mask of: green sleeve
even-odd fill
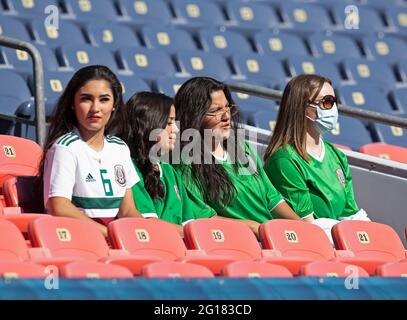
[[[140,178],[140,181],[134,185],[133,185],[132,189],[133,197],[136,207],[141,214],[157,214],[157,210],[156,209],[153,201],[144,186],[144,182],[141,173],[135,165],[135,167],[136,171]]]
[[[283,199],[282,195],[280,193],[273,185],[266,174],[262,164],[261,160],[256,151],[249,147],[250,148],[250,152],[256,160],[258,174],[259,174],[260,178],[264,184],[266,189],[266,193],[268,210],[271,212]]]
[[[183,203],[183,222],[193,219],[204,218],[209,218],[216,215],[216,211],[204,202],[204,198],[202,194],[192,176],[190,166],[184,165],[179,165],[175,167],[177,172],[176,173],[181,180],[179,185],[180,189],[181,197],[185,202],[185,206]]]
[[[271,157],[265,162],[265,171],[271,182],[282,195],[286,201],[297,214],[301,217],[305,217],[313,213],[314,209],[311,200],[309,190],[305,182],[305,180],[300,171],[290,159],[282,158],[274,159]]]
[[[349,167],[348,161],[346,155],[342,152],[336,148],[334,148],[334,150],[338,156],[345,178],[345,186],[346,200],[346,204],[341,216],[350,216],[358,212],[359,210],[355,200],[353,186],[352,176]]]

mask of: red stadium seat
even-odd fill
[[[269,277],[292,277],[291,272],[286,268],[282,266],[262,262],[250,261],[236,261],[238,262],[231,263],[225,266],[222,270],[222,275],[226,277],[240,278],[253,277],[262,277],[260,278]]]
[[[334,144],[335,147],[339,149],[346,150],[350,150],[351,152],[352,148],[351,147],[344,145],[338,144]]]
[[[18,176],[6,179],[3,183],[3,191],[5,202],[8,207],[20,207],[22,210],[22,212],[26,212],[35,213],[33,212],[44,213],[45,211],[43,203],[42,191],[37,194],[35,190],[38,189],[36,184],[38,177],[36,176]]]
[[[404,163],[407,163],[407,148],[405,148],[398,146],[381,143],[370,143],[372,144],[367,144],[359,148],[359,152],[374,156]]]
[[[8,279],[13,278],[44,278],[48,276],[48,274],[45,267],[41,265],[36,264],[27,262],[6,262],[0,261],[0,277]]]
[[[125,250],[110,250],[107,243],[99,229],[92,222],[72,218],[47,216],[32,222],[29,226],[29,233],[33,246],[45,248],[49,249],[53,257],[59,257],[68,258],[72,260],[86,260],[97,261],[121,265],[128,268],[134,274],[139,274],[143,265],[160,260],[159,258],[145,255],[141,256],[130,256]]]
[[[109,237],[113,247],[119,249],[123,249],[132,254],[143,255],[156,256],[166,260],[174,260],[202,265],[208,268],[215,274],[219,274],[223,266],[228,263],[236,260],[230,257],[214,256],[208,256],[201,250],[187,250],[185,245],[176,228],[171,224],[166,221],[158,219],[130,218],[123,218],[110,223],[108,227]]]
[[[42,148],[32,140],[6,135],[0,135],[0,185],[2,185],[4,180],[10,177],[22,175],[38,175],[38,167],[42,157]]]
[[[382,265],[378,267],[376,271],[376,275],[384,277],[407,277],[407,261],[405,262],[399,262],[387,263]]]
[[[264,262],[282,265],[288,268],[293,274],[297,274],[301,265],[313,261],[308,258],[300,257],[280,257],[281,253],[275,250],[262,250],[259,245],[255,236],[249,227],[238,221],[222,219],[197,219],[187,224],[184,228],[185,239],[188,247],[190,248],[203,250],[211,255],[221,255],[233,257],[237,260],[260,260]]]
[[[301,221],[275,219],[264,223],[260,227],[260,236],[261,242],[264,248],[274,249],[280,251],[283,257],[301,257],[310,259],[314,261],[332,261],[353,264],[363,268],[373,275],[377,266],[386,262],[386,260],[375,257],[355,257],[350,248],[338,248],[343,250],[334,250],[325,232],[319,227],[310,223]],[[346,249],[349,251],[344,251]]]
[[[158,262],[149,264],[143,267],[142,272],[142,276],[153,278],[213,278],[214,276],[212,272],[207,268],[203,266],[195,264],[184,263],[178,262],[169,261],[167,262]]]
[[[354,265],[338,262],[325,262],[317,261],[319,262],[314,262],[304,265],[301,269],[300,274],[304,276],[319,277],[369,277],[369,274],[362,268]]]
[[[406,251],[400,239],[395,231],[389,226],[381,223],[362,221],[342,221],[334,226],[332,230],[332,234],[336,248],[344,250],[350,250],[354,253],[356,257],[380,260],[386,262],[396,262],[406,259],[407,255]],[[374,271],[366,269],[371,275]]]
[[[80,261],[67,264],[61,268],[61,273],[62,277],[67,278],[102,278],[106,279],[115,278],[133,278],[133,274],[129,270],[124,267],[117,265],[101,263],[102,262],[84,261]]]

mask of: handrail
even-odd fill
[[[45,103],[44,100],[44,75],[42,59],[40,54],[36,47],[29,42],[23,41],[16,39],[3,36],[0,35],[0,45],[14,49],[21,50],[27,52],[33,60],[33,69],[35,89],[34,91],[35,107],[36,140],[39,145],[43,147],[45,143],[46,131]]]
[[[407,128],[407,119],[395,116],[354,107],[347,106],[342,104],[338,105],[338,109],[340,113],[364,120],[372,121],[382,123],[389,125]],[[282,97],[282,92],[277,90],[262,87],[254,85],[245,84],[241,83],[233,83],[228,85],[231,90],[240,92],[256,96],[275,100],[280,101]]]

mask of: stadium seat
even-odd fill
[[[78,26],[72,23],[65,20],[60,20],[58,28],[51,26],[45,26],[43,21],[40,20],[36,20],[31,23],[32,25],[33,31],[35,38],[39,44],[47,45],[52,48],[62,45],[70,45],[77,44],[81,45],[86,44],[84,36]]]
[[[123,95],[124,102],[128,101],[132,95],[133,95],[138,92],[143,91],[151,91],[151,90],[148,84],[143,80],[135,76],[119,76],[119,80],[120,80],[122,85]]]
[[[34,141],[8,135],[0,135],[0,146],[2,150],[0,153],[0,185],[2,185],[5,180],[11,177],[23,175],[36,175],[38,172],[38,167],[43,153],[41,147],[37,144]]]
[[[192,76],[210,76],[216,78],[221,81],[228,79],[232,76],[231,70],[229,68],[226,62],[225,58],[217,54],[199,51],[182,51],[177,54],[177,60],[183,72]]]
[[[123,47],[130,46],[139,47],[140,45],[139,41],[134,31],[130,27],[111,22],[107,23],[92,22],[86,25],[86,29],[91,42],[93,45],[107,48],[111,50],[116,50]]]
[[[330,20],[327,10],[320,6],[314,4],[310,4],[297,2],[282,2],[280,6],[281,11],[282,15],[284,21],[289,23],[297,32],[312,32],[316,30],[328,30],[333,28],[332,22]]]
[[[155,83],[156,88],[155,88],[157,92],[163,93],[169,96],[173,97],[184,82],[188,80],[190,78],[172,77],[165,77],[167,78],[158,79]]]
[[[145,255],[141,256],[129,255],[126,251],[120,250],[110,250],[102,234],[99,230],[96,225],[90,222],[77,219],[62,217],[53,217],[49,216],[34,220],[29,226],[29,234],[33,247],[47,248],[50,252],[52,257],[59,258],[71,259],[71,262],[79,260],[99,261],[110,264],[121,265],[127,268],[134,274],[139,274],[142,266],[148,263],[159,261],[159,258]]]
[[[347,78],[352,80],[359,84],[376,84],[382,88],[391,89],[396,85],[396,80],[392,71],[387,64],[377,61],[371,61],[364,59],[344,59],[343,64],[344,70],[347,75]]]
[[[367,51],[371,57],[385,62],[394,63],[398,62],[406,58],[404,54],[407,50],[407,46],[406,42],[401,39],[395,37],[391,37],[379,38],[374,36],[370,36],[363,39],[363,43],[365,47],[365,51]]]
[[[369,132],[363,123],[358,119],[340,115],[336,127],[330,132],[325,133],[323,139],[335,144],[339,144],[347,146],[356,151],[360,146],[374,142]]]
[[[292,55],[299,55],[308,56],[309,54],[305,44],[303,40],[299,37],[295,35],[279,33],[280,34],[276,34],[269,32],[264,31],[255,34],[253,38],[256,47],[258,52],[265,55],[282,59],[290,57]]]
[[[45,211],[43,203],[43,198],[42,191],[36,184],[38,181],[38,176],[18,176],[16,177],[12,177],[5,180],[2,187],[3,193],[7,207],[21,207],[21,212],[34,213],[44,213]]]
[[[387,263],[382,265],[377,268],[376,273],[377,276],[388,277],[407,277],[407,262],[394,262],[392,263]]]
[[[142,48],[123,48],[118,51],[122,60],[122,64],[124,65],[126,70],[130,70],[134,72],[135,75],[144,79],[153,79],[170,76],[174,76],[177,72],[173,63],[170,57],[167,53],[158,50]]]
[[[206,51],[220,54],[224,56],[230,56],[237,53],[241,54],[250,53],[254,53],[250,45],[246,38],[240,34],[232,31],[219,31],[215,29],[206,29],[199,31],[199,37],[202,48]]]
[[[29,35],[28,31],[23,23],[16,19],[11,18],[4,16],[0,16],[0,35],[19,39],[23,41],[31,41],[30,35]]]
[[[311,49],[313,55],[322,57],[324,59],[328,59],[337,62],[347,58],[361,58],[361,53],[359,48],[354,40],[345,36],[337,35],[328,36],[320,34],[314,34],[309,37],[309,41]]]
[[[364,145],[359,148],[359,152],[382,158],[400,162],[407,164],[407,148],[379,143],[373,143],[371,144]]]
[[[217,4],[208,1],[204,3],[198,0],[171,0],[172,4],[175,14],[177,18],[176,23],[184,26],[188,28],[200,28],[210,26],[215,26],[213,27],[221,26],[225,24],[225,19],[222,12],[220,8]]]
[[[28,52],[20,50],[16,50],[8,48],[2,48],[4,53],[7,66],[12,68],[21,73],[28,74],[33,74],[33,61]],[[43,62],[43,66],[45,70],[52,71],[56,71],[60,68],[55,54],[52,50],[45,46],[41,46],[37,45],[36,47],[40,54]]]
[[[269,110],[260,110],[262,111],[258,111],[253,114],[253,125],[259,128],[265,129],[268,130],[273,131],[276,123],[277,115],[277,111]]]
[[[288,66],[291,76],[294,76],[300,74],[318,74],[324,76],[328,78],[332,81],[334,88],[341,84],[342,79],[337,68],[334,63],[326,60],[312,57],[302,57],[293,55],[288,58]]]
[[[397,88],[391,92],[390,96],[393,100],[394,103],[398,110],[399,110],[405,114],[406,114],[407,110],[407,88],[403,87],[405,88]]]
[[[174,226],[163,220],[155,219],[123,218],[109,224],[108,228],[109,238],[113,247],[119,249],[126,250],[132,254],[153,256],[166,260],[176,260],[179,262],[184,262],[202,265],[210,269],[213,273],[218,274],[223,266],[235,260],[229,257],[213,256],[206,255],[205,252],[197,250],[188,250],[178,232]]]
[[[194,264],[175,262],[169,261],[171,262],[158,262],[149,264],[143,267],[142,272],[142,276],[149,278],[213,278],[214,276],[212,272],[207,268],[203,266]]]
[[[224,267],[221,274],[226,277],[233,278],[260,278],[273,277],[271,278],[282,277],[287,278],[292,277],[291,272],[286,268],[282,266],[262,262],[246,261],[239,261],[228,264]]]
[[[279,22],[278,18],[275,12],[272,8],[265,4],[261,3],[246,2],[234,1],[229,1],[226,5],[226,11],[228,16],[230,20],[230,26],[241,31],[246,31],[267,30],[278,26]]]
[[[281,265],[288,268],[293,274],[298,274],[300,266],[311,261],[309,258],[297,257],[281,257],[280,251],[270,250],[262,250],[255,236],[249,227],[238,221],[227,220],[223,219],[197,219],[184,226],[184,238],[188,248],[204,250],[207,254],[214,255],[223,255],[233,257],[239,261],[251,261],[258,260],[263,262]]]
[[[254,80],[261,82],[263,81],[268,82],[272,82],[276,83],[285,79],[286,75],[281,62],[273,57],[268,57],[255,54],[243,54],[234,54],[231,60],[237,74],[245,77],[245,81],[250,82]]]
[[[118,19],[118,15],[113,1],[109,0],[63,0],[65,5],[66,10],[70,16],[77,20],[85,21],[94,20],[114,20]]]
[[[381,260],[387,262],[398,262],[407,258],[407,253],[398,235],[390,226],[376,222],[358,221],[351,221],[342,221],[334,226],[332,230],[332,234],[336,248],[340,250],[350,250],[354,253],[356,257]],[[366,269],[371,275],[374,271]]]
[[[376,85],[368,84],[358,84],[356,85],[343,85],[338,88],[340,99],[343,103],[349,106],[355,107],[378,112],[390,114],[395,113],[396,110],[393,109],[383,89]]]
[[[87,261],[77,261],[64,265],[61,269],[61,276],[65,278],[74,278],[103,279],[116,279],[133,278],[133,274],[129,270],[124,267],[117,265],[107,264],[99,262]]]
[[[331,243],[323,229],[316,225],[303,221],[275,219],[266,222],[261,225],[259,231],[260,238],[263,248],[278,250],[281,254],[282,258],[291,257],[299,257],[306,258],[313,261],[326,261],[339,262],[356,265],[363,268],[370,274],[374,274],[375,270],[377,266],[386,262],[383,258],[375,256],[371,257],[367,256],[355,256],[350,248],[345,248],[336,246],[337,250],[333,248]],[[296,275],[299,270],[295,272],[291,270]],[[298,266],[302,267],[305,263]]]
[[[401,34],[406,34],[407,32],[407,8],[402,6],[389,6],[385,8],[385,15],[389,24],[395,28]]]
[[[78,70],[83,67],[89,65],[105,65],[110,68],[113,72],[117,72],[118,69],[117,64],[112,54],[106,49],[98,47],[94,47],[87,45],[69,45],[65,46],[61,46],[59,50],[61,57],[64,62],[65,66],[69,67],[74,71]]]
[[[49,275],[46,271],[46,268],[43,266],[38,264],[27,262],[10,262],[0,261],[0,278],[8,279],[29,278],[45,278]]]
[[[351,36],[361,34],[368,34],[374,32],[383,31],[387,29],[378,12],[372,8],[360,6],[355,6],[346,8],[349,4],[342,3],[335,5],[332,11],[337,27],[345,31]]]
[[[304,265],[301,269],[300,273],[302,276],[319,277],[369,277],[369,274],[362,268],[355,265],[348,264],[340,262],[325,262],[317,261],[319,262],[314,262]]]
[[[120,10],[129,21],[133,24],[141,25],[148,24],[154,25],[158,22],[162,24],[169,24],[172,19],[172,15],[169,7],[165,0],[160,0],[151,1],[129,0],[119,0],[118,3]]]
[[[405,128],[394,126],[390,126],[383,124],[376,123],[371,125],[377,140],[383,143],[402,147],[407,149],[407,132]]]
[[[15,15],[19,17],[26,17],[44,19],[49,15],[45,12],[46,7],[52,5],[60,10],[57,0],[37,0],[33,1],[13,0],[5,0],[8,8],[11,15]]]
[[[162,26],[150,25],[142,28],[142,33],[143,37],[146,47],[156,49],[163,50],[169,53],[173,54],[179,51],[184,50],[196,50],[197,48],[191,36],[187,31],[173,28],[166,26]]]

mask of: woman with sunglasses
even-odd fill
[[[199,202],[204,202],[220,216],[233,219],[238,219],[249,226],[256,235],[258,232],[259,224],[273,218],[299,219],[272,185],[264,172],[261,161],[254,150],[245,143],[243,134],[240,142],[237,134],[238,118],[237,106],[233,102],[229,89],[226,85],[214,79],[206,77],[197,77],[189,80],[182,85],[175,96],[175,105],[177,112],[177,118],[180,122],[181,132],[181,164],[175,166],[181,176],[186,187],[190,199]]]
[[[370,220],[363,209],[359,209],[355,201],[351,174],[345,154],[328,142],[320,138],[324,133],[335,128],[338,118],[338,112],[334,90],[330,79],[317,75],[299,75],[290,80],[284,91],[274,131],[264,157],[265,163],[265,170],[272,183],[297,214],[306,221],[318,224],[324,228],[329,236],[332,225],[343,219]]]

